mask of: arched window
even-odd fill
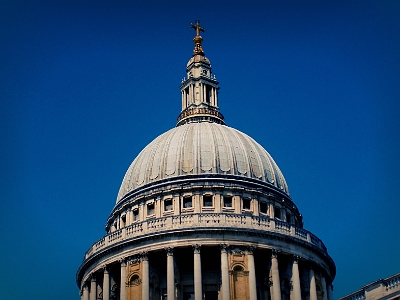
[[[135,275],[132,275],[129,281],[129,285],[134,286],[139,285],[141,281],[140,282],[140,278],[138,274],[133,274]]]

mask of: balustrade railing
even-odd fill
[[[149,234],[160,233],[170,230],[182,230],[203,227],[216,228],[239,228],[275,232],[282,234],[289,235],[294,237],[311,243],[321,249],[322,251],[327,252],[327,249],[320,239],[308,231],[285,222],[267,217],[261,217],[257,216],[219,213],[202,213],[198,214],[191,214],[175,215],[159,218],[155,218],[140,222],[136,222],[106,235],[94,244],[85,254],[85,260],[103,248],[122,241],[135,238]]]

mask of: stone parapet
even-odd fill
[[[88,259],[95,254],[105,248],[121,242],[131,240],[154,233],[160,234],[173,231],[192,231],[198,229],[229,229],[248,230],[274,233],[286,236],[290,236],[317,247],[322,252],[327,254],[327,249],[321,240],[310,232],[291,224],[267,217],[263,217],[237,214],[215,213],[198,213],[196,214],[189,214],[173,216],[168,216],[155,219],[151,219],[141,222],[137,222],[108,234],[93,244],[91,248],[86,253],[84,259]]]

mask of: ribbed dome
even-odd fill
[[[288,187],[282,173],[268,152],[251,137],[233,128],[215,123],[204,122],[186,124],[172,129],[161,135],[144,148],[132,163],[126,173],[118,194],[117,203],[128,193],[149,183],[153,183],[160,180],[182,176],[195,175],[215,174],[241,176],[245,178],[250,178],[270,184],[289,194]]]

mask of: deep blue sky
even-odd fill
[[[86,250],[104,234],[104,224],[115,203],[118,190],[126,169],[141,149],[157,136],[173,127],[180,110],[179,86],[193,49],[191,24],[198,18],[206,29],[203,35],[205,52],[220,83],[220,107],[228,125],[249,134],[269,151],[280,167],[288,182],[292,198],[304,216],[305,227],[323,240],[337,266],[334,295],[335,299],[353,291],[370,282],[400,272],[399,240],[400,148],[400,1],[392,1],[198,1],[62,1],[2,0],[0,4],[0,48],[1,186],[0,299],[80,299],[74,276]]]

